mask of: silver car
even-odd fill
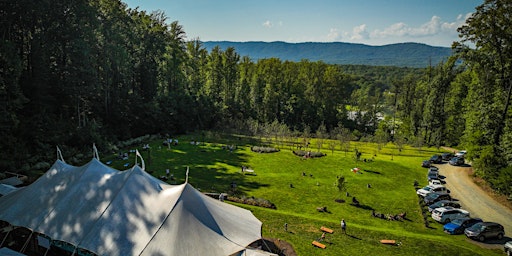
[[[512,241],[509,241],[505,243],[504,246],[504,250],[507,255],[508,256],[512,256]]]

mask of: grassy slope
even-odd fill
[[[290,242],[299,255],[418,255],[501,255],[502,251],[484,249],[470,242],[463,236],[450,236],[442,233],[442,226],[429,218],[431,228],[425,227],[413,184],[416,179],[422,184],[426,184],[426,170],[420,167],[421,161],[438,152],[436,149],[424,149],[406,148],[400,153],[390,145],[378,151],[374,144],[352,143],[352,148],[357,147],[363,154],[361,158],[375,158],[372,162],[355,161],[353,152],[331,151],[325,148],[321,152],[328,153],[326,157],[304,160],[294,155],[288,147],[281,148],[281,152],[268,154],[252,153],[249,144],[244,144],[244,140],[235,140],[238,145],[238,149],[232,152],[222,148],[223,143],[232,144],[228,140],[196,146],[190,145],[191,137],[180,137],[180,145],[170,149],[160,146],[160,142],[152,142],[151,158],[147,152],[142,152],[148,170],[155,176],[164,175],[167,168],[177,177],[176,184],[184,182],[186,166],[190,167],[189,183],[205,192],[224,192],[228,190],[232,181],[237,182],[240,193],[246,196],[266,199],[277,205],[277,210],[239,205],[252,211],[263,223],[263,236],[277,238]],[[337,176],[345,175],[347,191],[361,202],[363,207],[350,206],[350,197],[338,191],[335,185]],[[324,250],[312,247],[311,242],[321,236],[320,226],[327,226],[335,229],[334,234],[327,234],[327,248]],[[388,221],[371,217],[371,209],[386,214],[395,214],[406,211],[408,220],[402,221]],[[403,244],[400,246],[388,246],[378,243],[382,239],[395,239]],[[342,218],[346,219],[348,235],[341,235],[339,227],[339,223]],[[256,175],[243,175],[240,171],[242,164],[255,170]],[[316,207],[326,206],[329,212],[325,213],[316,212]],[[113,166],[122,170],[123,161],[114,161]],[[353,167],[362,168],[361,175],[350,172]],[[347,200],[347,203],[338,203],[333,200],[337,198]],[[283,224],[288,222],[288,232],[284,231]],[[370,189],[365,185],[369,183],[373,186]],[[302,171],[308,175],[302,177]]]

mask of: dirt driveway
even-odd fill
[[[463,209],[469,210],[471,217],[477,217],[487,221],[497,222],[503,225],[505,229],[505,234],[506,238],[501,241],[491,241],[487,242],[487,245],[492,244],[499,245],[498,248],[503,248],[502,245],[506,240],[510,240],[512,237],[512,210],[498,202],[480,187],[474,183],[471,176],[468,174],[472,171],[470,165],[462,166],[453,166],[447,163],[436,165],[438,167],[441,175],[445,176],[446,186],[451,192],[452,197],[459,199]]]

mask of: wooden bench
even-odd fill
[[[317,241],[313,241],[312,244],[312,245],[323,249],[327,248],[325,247],[327,246]]]
[[[394,240],[381,240],[379,241],[383,244],[396,245],[396,241]]]
[[[322,226],[320,229],[325,232],[328,233],[332,234],[334,231],[332,229]]]

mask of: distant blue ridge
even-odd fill
[[[228,47],[233,47],[240,56],[249,56],[254,62],[260,59],[277,58],[283,61],[291,61],[298,62],[305,59],[311,61],[321,61],[331,64],[354,65],[389,66],[422,68],[436,65],[447,60],[452,54],[452,49],[448,47],[440,47],[417,43],[403,43],[375,46],[360,44],[337,42],[324,43],[320,42],[289,43],[285,42],[260,42],[256,41],[246,42],[218,41],[206,41],[202,44],[209,52],[216,46],[225,51]]]

